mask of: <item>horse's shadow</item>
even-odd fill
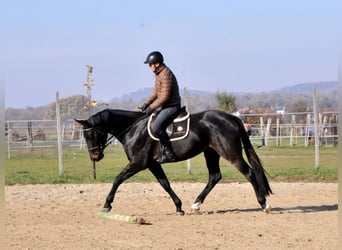
[[[338,209],[338,204],[332,204],[334,205],[329,205],[309,206],[305,206],[285,207],[272,207],[271,212],[272,213],[276,213],[280,214],[287,213],[311,213],[318,212],[333,211],[337,211]],[[207,212],[201,211],[190,214],[216,214],[235,213],[256,212],[258,212],[263,211],[259,208],[255,208],[239,209],[238,208],[234,209],[219,210],[213,211],[205,211]]]
[[[310,206],[300,206],[284,208],[276,207],[277,208],[272,208],[272,211],[282,213],[309,213],[320,212],[333,211],[337,211],[338,209],[338,204],[334,204],[332,205],[328,205]]]

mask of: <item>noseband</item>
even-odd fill
[[[92,152],[90,151],[95,150],[97,149],[101,152],[103,152],[108,145],[111,144],[111,141],[114,136],[112,134],[107,140],[105,144],[100,143],[100,145],[89,148],[88,147],[88,152]],[[88,129],[83,129],[83,132],[90,131],[90,130],[94,130],[99,133],[102,133],[102,131],[97,130],[93,128],[86,128]]]

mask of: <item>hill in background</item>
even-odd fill
[[[133,100],[137,101],[139,100],[143,100],[149,96],[152,90],[152,87],[148,87],[150,88],[142,88],[136,91],[132,92],[131,92],[120,97],[114,98],[110,101],[112,102],[123,101],[129,100]],[[204,91],[189,89],[188,91],[189,95],[204,96],[211,95],[209,94],[214,94],[214,92]],[[184,94],[184,89],[180,89],[180,93],[182,97]]]
[[[326,92],[334,91],[338,89],[338,82],[334,81],[330,81],[326,82],[310,83],[305,83],[297,84],[292,86],[284,87],[280,89],[275,91],[271,91],[270,93],[289,94],[295,94],[299,93],[308,94],[312,93],[314,85],[316,85],[316,91],[321,93]]]
[[[326,81],[328,82],[308,83],[302,83],[282,88],[274,91],[257,93],[239,92],[240,93],[228,92],[236,97],[236,103],[237,107],[258,107],[262,108],[271,107],[287,107],[287,110],[293,103],[300,102],[310,106],[312,103],[312,95],[313,87],[315,84],[318,96],[319,106],[324,109],[333,109],[337,110],[337,98],[338,81]],[[51,103],[44,106],[34,108],[30,107],[22,109],[6,108],[5,113],[5,120],[50,120],[55,119],[55,103]],[[110,108],[130,110],[136,109],[150,93],[153,88],[143,88],[133,92],[129,93],[119,98],[115,98],[107,102],[108,105],[99,105],[94,108],[94,113],[105,108]],[[82,95],[78,95],[61,99],[61,110],[62,120],[78,118],[88,118],[89,112],[85,110],[86,96]],[[218,108],[216,97],[216,92],[211,92],[190,89],[187,91],[189,96],[188,109],[192,112],[196,112],[207,109]],[[180,89],[181,95],[183,96],[183,89]]]
[[[336,91],[338,88],[338,81],[323,81],[325,82],[309,83],[302,83],[284,87],[277,90],[266,92],[261,92],[266,93],[272,94],[276,93],[281,95],[290,94],[312,94],[313,88],[315,84],[317,92],[325,93],[326,92]],[[152,91],[152,87],[150,88],[142,88],[138,90],[124,95],[118,98],[114,98],[110,101],[116,102],[117,101],[123,101],[131,99],[132,100],[142,100],[146,98]],[[204,91],[189,89],[188,91],[189,95],[196,96],[206,96],[216,94],[216,91]],[[236,92],[232,91],[231,93],[237,96],[241,95],[252,94],[260,94],[260,93],[242,92]],[[179,89],[182,96],[183,94],[183,89]]]

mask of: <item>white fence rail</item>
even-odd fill
[[[26,120],[16,121],[5,121],[5,137],[7,149],[8,158],[10,158],[11,153],[11,149],[29,149],[45,147],[57,147],[58,140],[57,128],[57,124],[56,120],[34,120],[30,121]],[[62,144],[72,146],[80,146],[81,148],[84,146],[83,133],[81,127],[77,125],[74,121],[69,121],[62,124]]]
[[[319,113],[318,115],[317,130],[316,130],[312,113],[298,113],[294,114],[284,114],[280,116],[279,114],[255,115],[250,115],[252,114],[242,116],[242,120],[247,120],[252,117],[256,120],[255,117],[257,117],[260,123],[250,124],[251,130],[251,140],[261,140],[262,146],[275,145],[275,146],[288,145],[293,146],[299,144],[303,144],[306,146],[313,144],[315,139],[315,131],[318,131],[319,145],[321,146],[330,144],[337,145],[338,141],[338,135],[337,126],[338,117],[337,113]],[[266,124],[264,121],[264,117],[268,117]],[[291,122],[283,123],[285,121],[289,121]]]
[[[253,143],[262,146],[286,146],[303,145],[308,146],[314,143],[315,136],[314,135],[315,131],[313,121],[312,114],[307,113],[305,122],[296,122],[296,115],[290,114],[285,115],[291,115],[291,119],[283,119],[292,121],[289,123],[281,123],[281,117],[278,115],[270,116],[269,114],[265,122],[263,118],[267,115],[246,115],[240,117],[247,122],[250,117],[257,117],[258,123],[249,124],[251,128],[251,133],[250,138]],[[57,124],[56,120],[19,120],[15,121],[5,121],[5,140],[8,158],[10,158],[12,149],[26,149],[30,150],[35,148],[50,147],[57,147]],[[320,114],[318,127],[320,142],[320,146],[331,145],[337,145],[338,140],[337,125],[337,113],[332,114]],[[76,146],[84,148],[83,130],[75,121],[71,120],[61,124],[62,133],[61,137],[63,145]],[[300,114],[302,118],[304,114]]]

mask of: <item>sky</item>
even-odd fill
[[[5,107],[19,108],[43,106],[55,101],[57,91],[60,98],[86,94],[87,64],[95,67],[92,76],[94,83],[92,90],[92,100],[107,102],[114,98],[154,85],[154,76],[144,61],[149,52],[157,50],[164,54],[165,62],[176,75],[180,88],[184,88],[216,92],[225,91],[229,93],[240,92],[265,92],[300,83],[338,80],[338,56],[340,52],[341,36],[340,14],[342,9],[342,1],[338,0],[317,1],[313,0],[259,1],[199,0],[195,1],[104,0],[100,1],[78,0],[67,1],[29,0],[11,0],[4,3],[1,13],[2,33],[1,38],[3,72],[5,81]]]

